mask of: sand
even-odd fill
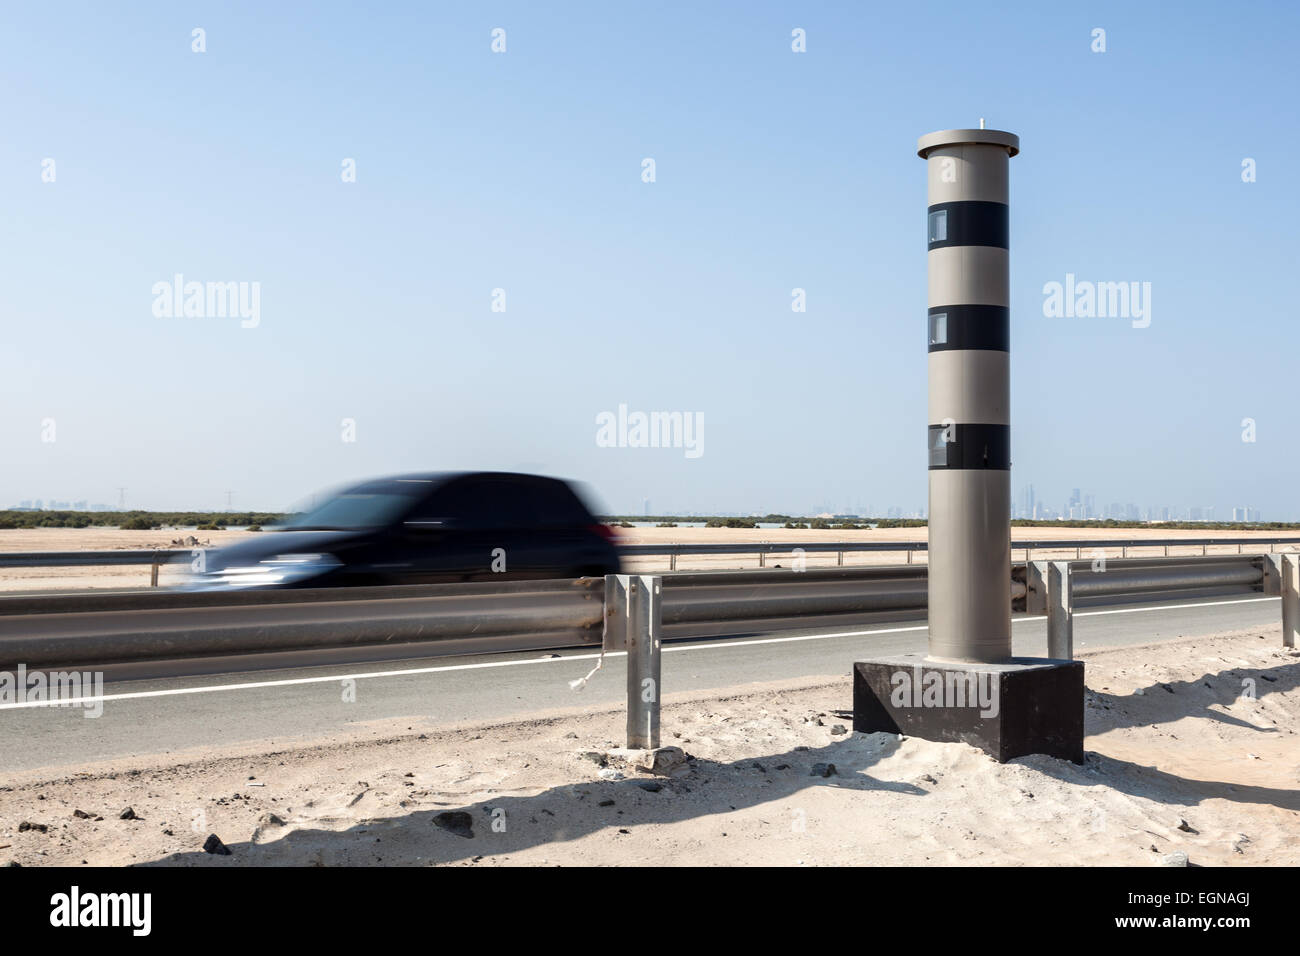
[[[1000,764],[967,745],[846,732],[852,690],[847,674],[667,697],[662,718],[664,740],[695,758],[677,774],[662,778],[615,768],[607,755],[621,739],[621,712],[577,707],[508,722],[439,726],[418,716],[360,726],[347,735],[135,758],[114,764],[23,773],[0,790],[0,858],[27,866],[155,864],[226,867],[248,865],[840,865],[844,864],[1153,865],[1180,850],[1196,865],[1300,865],[1300,653],[1282,648],[1277,628],[1087,653],[1087,760],[1082,766],[1039,756]],[[209,833],[219,835],[233,855],[213,856],[200,850]],[[437,821],[455,825],[464,813],[472,836],[455,834]],[[832,777],[809,775],[818,762],[836,765]],[[635,780],[658,783],[655,793],[640,788]],[[140,819],[118,819],[128,805]],[[20,831],[23,820],[48,828]]]
[[[267,532],[221,531],[122,531],[114,528],[50,529],[0,529],[0,552],[147,549],[172,549],[174,539],[194,537],[214,548]],[[629,544],[714,543],[899,542],[926,541],[926,527],[853,531],[797,529],[653,528],[616,529],[619,540]],[[0,569],[0,592],[146,588],[151,581],[149,565],[120,567],[86,568]],[[1135,529],[1090,529],[1044,527],[1012,528],[1013,541],[1030,540],[1205,538],[1261,538],[1290,536],[1287,532],[1162,530],[1158,527]],[[716,570],[759,567],[757,554],[739,554],[678,557],[678,570]],[[907,563],[906,552],[845,553],[845,566]],[[668,557],[637,557],[626,562],[628,571],[661,571],[669,569]],[[807,568],[836,566],[837,555],[812,553],[805,556]],[[1035,559],[1073,557],[1074,549],[1033,552]],[[1202,554],[1201,546],[1170,547],[1170,556]],[[1129,557],[1162,556],[1163,548],[1130,549]],[[1237,545],[1209,547],[1207,553],[1238,553]],[[789,555],[768,557],[768,565],[790,563]],[[924,551],[912,556],[917,563],[925,563]],[[1110,549],[1105,556],[1120,557],[1120,549]],[[1012,557],[1023,560],[1023,552],[1015,550]],[[166,585],[169,572],[164,568],[161,578]]]

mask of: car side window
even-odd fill
[[[533,496],[536,506],[535,520],[541,525],[550,528],[571,528],[590,524],[593,519],[589,519],[584,508],[567,486],[557,481],[537,482]]]
[[[458,481],[436,491],[414,511],[410,520],[415,523],[430,524],[448,520],[459,527],[480,527],[485,519],[485,505],[476,483],[469,481]]]
[[[533,527],[536,523],[534,492],[532,482],[506,478],[490,478],[483,481],[485,499],[492,523],[490,527],[504,529]]]
[[[495,530],[527,526],[533,523],[529,516],[531,509],[526,487],[522,483],[496,478],[472,478],[460,480],[437,492],[418,510],[420,515],[417,521],[449,520],[455,528],[467,530]]]

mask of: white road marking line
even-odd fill
[[[136,699],[214,692],[290,686],[320,683],[334,683],[346,680],[414,675],[441,672],[512,666],[599,658],[599,653],[569,656],[568,657],[497,661],[467,664],[303,678],[229,684],[113,694],[106,694],[101,697],[72,699],[63,701],[37,701],[0,704],[0,710],[42,706],[70,706],[97,701]],[[625,656],[626,652],[609,652],[606,657]]]
[[[1149,610],[1170,610],[1218,606],[1269,601],[1281,601],[1281,596],[1259,598],[1185,604],[1179,605],[1163,606],[1159,608],[1149,608],[1139,607],[1081,612],[1075,612],[1074,617],[1130,613]]]
[[[535,658],[336,675],[122,693],[62,700],[26,701],[0,704],[0,710],[58,706],[71,707],[104,701],[152,698],[193,694],[292,686],[374,678],[407,676],[480,669],[598,659],[601,655],[597,652],[551,658]],[[929,625],[746,640],[663,646],[662,653],[669,653],[771,644],[924,631]],[[1163,606],[1075,612],[1075,617],[1208,607],[1279,600],[1280,596]],[[1045,616],[1013,618],[1013,624],[1046,620]],[[606,658],[626,656],[626,652],[607,652]]]
[[[779,643],[789,643],[812,640],[820,640],[855,636],[901,633],[927,630],[928,625],[922,625],[863,631],[853,631],[760,639],[673,645],[661,647],[662,653],[680,652],[721,648],[739,647]]]

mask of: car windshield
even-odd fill
[[[286,525],[287,530],[346,530],[386,526],[414,502],[414,491],[372,490],[361,488],[337,494],[293,517]]]

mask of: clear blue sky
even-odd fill
[[[925,169],[913,146],[921,133],[979,123],[1019,133],[1023,152],[1011,162],[1013,492],[1030,483],[1055,508],[1078,486],[1104,503],[1261,508],[1266,519],[1300,519],[1297,372],[1297,12],[1294,4],[604,3],[305,5],[236,3],[8,4],[0,18],[0,452],[0,507],[28,498],[115,502],[124,485],[129,507],[208,508],[281,508],[310,490],[354,476],[462,466],[533,470],[587,480],[610,510],[804,512],[821,507],[923,508],[926,500]],[[1152,322],[1043,318],[1043,284],[1065,278],[1152,283]],[[189,280],[260,282],[260,321],[154,317],[152,286],[178,272]],[[703,415],[703,451],[597,447],[596,416],[623,403],[637,411],[680,410]],[[807,289],[807,313],[791,313],[792,288]],[[807,53],[791,52],[791,29],[806,30]],[[356,419],[356,442],[341,442],[341,418]],[[506,29],[507,53],[490,52],[495,27]],[[506,289],[507,311],[491,312],[492,289]],[[1093,28],[1106,29],[1106,53],[1091,52]],[[341,182],[341,162],[356,159],[357,182]],[[656,160],[656,183],[640,181],[644,157]],[[206,53],[191,52],[193,28],[206,30]],[[1258,182],[1241,182],[1245,157],[1256,160]],[[1257,441],[1242,442],[1242,418],[1256,420]],[[41,182],[42,159],[55,159],[56,182]],[[44,419],[55,419],[56,441],[41,441]]]

